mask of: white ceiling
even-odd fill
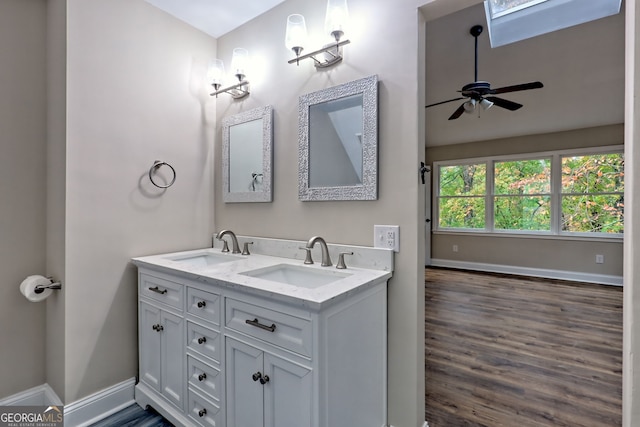
[[[212,36],[217,38],[238,27],[283,2],[285,0],[146,0],[146,1],[183,21]]]
[[[426,146],[433,146],[503,138],[522,135],[545,133],[619,123],[624,121],[624,14],[619,14],[551,33],[492,49],[489,43],[483,6],[480,4],[426,23],[426,105],[458,97],[462,86],[474,80],[474,40],[468,30],[477,23],[486,27],[479,39],[478,80],[489,81],[493,88],[541,80],[545,87],[541,89],[497,95],[524,105],[521,109],[511,112],[495,106],[478,114],[464,114],[457,120],[446,120],[463,101],[457,101],[426,109]]]

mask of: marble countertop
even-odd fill
[[[350,250],[354,255],[346,257],[347,269],[336,269],[337,253],[331,258],[335,265],[328,267],[321,267],[319,253],[313,252],[316,263],[311,265],[305,265],[302,259],[298,259],[300,250],[296,252],[295,258],[274,255],[282,255],[282,247],[287,254],[291,247],[304,244],[304,242],[284,241],[280,245],[276,239],[249,238],[260,248],[272,254],[253,253],[249,255],[222,253],[219,248],[208,248],[133,258],[132,262],[137,266],[159,271],[203,283],[208,283],[310,308],[319,309],[389,279],[392,275],[393,263],[393,252],[365,247],[337,245],[329,245],[331,252]],[[282,264],[288,268],[318,276],[329,283],[313,286],[299,286],[273,280],[250,276],[257,270],[273,268]],[[350,257],[354,264],[365,264],[367,268],[349,266]],[[216,262],[208,265],[207,260]]]

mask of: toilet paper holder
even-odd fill
[[[47,279],[49,279],[51,283],[48,285],[37,285],[34,290],[34,293],[39,294],[41,294],[46,289],[50,289],[57,290],[61,289],[62,286],[60,282],[58,282],[54,281],[51,277],[47,277]]]

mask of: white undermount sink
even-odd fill
[[[271,266],[239,273],[248,276],[305,288],[316,288],[342,279],[352,274],[338,271],[334,268],[323,270],[306,266],[300,266],[288,264],[279,264]]]
[[[171,261],[190,267],[207,267],[223,263],[231,262],[243,259],[242,257],[221,253],[214,253],[210,251],[199,251],[201,252],[171,256],[165,258]]]

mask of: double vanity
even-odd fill
[[[135,258],[133,262],[138,267],[139,325],[139,381],[135,389],[135,400],[143,407],[151,406],[177,426],[234,427],[365,427],[386,425],[387,282],[393,272],[393,251],[368,247],[326,244],[322,238],[312,238],[308,242],[240,236],[227,232],[218,235],[234,246],[232,251],[222,252],[221,247]]]

